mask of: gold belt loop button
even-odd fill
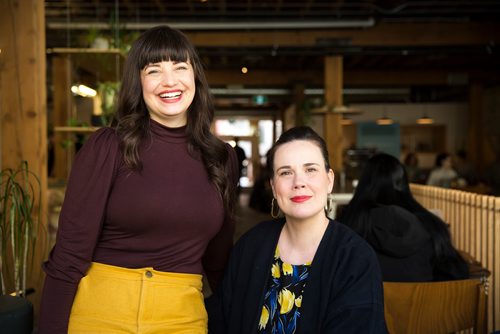
[[[153,277],[153,273],[152,272],[148,270],[148,271],[145,272],[145,276],[148,278],[149,278]]]

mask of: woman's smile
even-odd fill
[[[180,90],[169,90],[160,93],[159,96],[163,101],[164,102],[169,103],[173,103],[177,102],[181,99],[182,95],[182,91]]]

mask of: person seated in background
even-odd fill
[[[234,147],[233,147],[236,153],[238,161],[238,167],[239,181],[243,175],[244,163],[247,158],[244,150],[240,145],[239,147],[239,142],[240,138],[238,137],[234,137],[234,139],[233,139],[235,143]],[[238,194],[241,190],[241,186],[238,182]]]
[[[447,153],[443,152],[436,156],[435,165],[434,169],[430,173],[429,177],[427,181],[427,185],[449,188],[457,181],[458,175],[452,167],[452,161],[451,156]]]
[[[421,178],[422,172],[419,167],[418,165],[419,163],[417,154],[413,152],[409,152],[405,157],[404,162],[404,166],[405,166],[408,177],[409,182],[414,183],[421,183]]]
[[[271,203],[273,196],[270,184],[269,183],[269,177],[267,169],[265,164],[260,167],[258,175],[256,178],[250,194],[249,203],[249,207],[260,212],[265,213],[270,213],[271,209]]]
[[[486,169],[484,173],[484,179],[489,190],[489,194],[493,196],[500,196],[500,152],[496,158]]]
[[[294,334],[307,333],[386,333],[384,314],[382,278],[379,265],[373,250],[366,242],[347,227],[327,218],[325,211],[328,194],[333,190],[334,174],[330,167],[326,145],[323,139],[310,128],[302,126],[293,128],[283,133],[268,153],[267,167],[273,194],[274,220],[262,222],[240,238],[234,248],[222,284],[206,303],[209,316],[209,333],[271,333]],[[278,218],[277,211],[284,213],[284,218]]]
[[[478,175],[474,166],[472,162],[468,159],[466,151],[463,149],[459,149],[456,154],[453,161],[453,167],[457,174],[459,179],[462,179],[467,186],[474,186],[478,184],[479,180]]]
[[[429,281],[441,281],[468,278],[468,266],[453,246],[447,224],[422,206],[415,200],[410,190],[405,168],[396,157],[380,152],[369,159],[364,169],[352,199],[342,211],[338,219],[342,223],[350,227],[371,244],[377,254],[380,264],[384,281],[410,282]]]

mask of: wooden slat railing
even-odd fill
[[[422,205],[428,209],[438,211],[442,218],[449,224],[452,238],[455,247],[468,253],[472,256],[491,272],[489,279],[488,298],[488,332],[500,329],[500,197],[481,195],[457,190],[440,188],[422,185],[411,184],[411,189],[414,196]]]

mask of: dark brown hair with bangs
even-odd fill
[[[194,46],[181,31],[165,26],[157,26],[144,32],[133,44],[125,62],[117,109],[111,126],[116,129],[121,141],[121,147],[126,165],[133,170],[141,170],[142,166],[139,155],[139,149],[141,141],[150,136],[150,116],[142,94],[142,89],[140,73],[146,65],[163,61],[185,62],[189,61],[193,67],[196,89],[193,101],[187,112],[187,121],[186,132],[188,139],[188,149],[193,156],[202,160],[210,179],[219,191],[225,207],[226,215],[232,215],[235,201],[235,190],[229,178],[228,161],[229,155],[225,144],[210,132],[210,128],[214,115],[214,107],[212,98],[201,61]]]

